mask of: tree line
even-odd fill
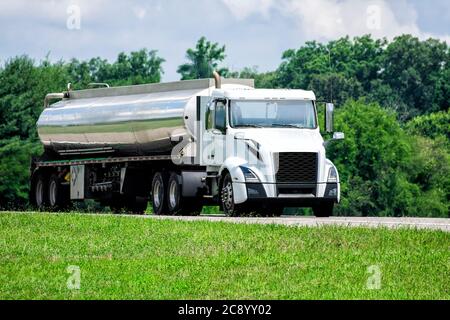
[[[230,70],[222,66],[226,58],[226,47],[202,37],[193,48],[186,51],[186,63],[179,66],[178,71],[182,80],[210,77],[213,70],[219,70],[224,77],[254,78],[258,88],[297,88],[314,90],[319,101],[333,101],[337,107],[335,129],[346,133],[346,140],[329,145],[328,156],[339,167],[342,184],[342,203],[336,210],[339,215],[428,216],[448,216],[450,199],[450,136],[450,115],[449,111],[450,91],[450,56],[448,44],[433,38],[423,41],[410,35],[404,35],[389,41],[368,36],[351,38],[346,37],[326,43],[308,42],[297,49],[290,49],[284,52],[278,69],[270,72],[259,72],[257,67],[248,67],[238,71]],[[155,50],[143,49],[135,52],[120,53],[114,62],[98,57],[82,61],[75,59],[53,63],[47,58],[37,63],[26,55],[8,59],[0,69],[0,209],[27,208],[29,168],[30,157],[43,152],[36,131],[35,123],[43,107],[43,99],[46,93],[63,91],[70,82],[73,89],[85,89],[92,83],[107,83],[113,86],[161,82],[164,60]]]

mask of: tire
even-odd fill
[[[180,214],[182,207],[182,195],[181,186],[178,180],[178,175],[174,172],[173,171],[170,175],[168,182],[167,189],[167,202],[168,210],[170,215],[176,215]]]
[[[48,184],[48,205],[51,211],[55,211],[64,210],[68,208],[70,203],[70,196],[68,187],[61,184],[61,180],[57,174],[53,174],[50,178]]]
[[[312,208],[315,216],[318,217],[329,217],[333,215],[334,202],[325,202],[315,206]]]
[[[235,204],[234,199],[234,193],[231,176],[228,172],[224,178],[221,187],[220,196],[221,206],[226,216],[235,217],[243,215],[248,211],[245,205],[239,204]]]
[[[30,199],[33,206],[34,207],[38,210],[45,210],[45,209],[48,205],[48,183],[47,179],[45,175],[41,173],[38,173],[33,180],[30,195]]]
[[[167,200],[168,210],[170,215],[199,215],[203,207],[203,206],[199,200],[186,198],[182,196],[182,186],[179,182],[179,175],[172,171],[169,178],[167,188]]]
[[[156,172],[153,178],[152,183],[152,189],[151,196],[153,211],[154,215],[167,215],[169,212],[167,206],[166,191],[167,179],[165,174],[161,172]]]

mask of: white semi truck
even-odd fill
[[[315,95],[312,91],[275,89],[255,89],[253,79],[222,79],[215,73],[213,79],[207,79],[110,88],[106,85],[100,88],[75,91],[69,89],[65,92],[48,94],[45,99],[45,107],[37,123],[38,133],[45,150],[43,156],[32,159],[30,200],[38,209],[63,210],[73,201],[94,199],[115,211],[143,213],[150,199],[155,215],[198,215],[204,205],[217,205],[230,217],[252,212],[264,215],[280,215],[285,207],[312,207],[315,215],[322,217],[332,215],[334,204],[340,201],[340,185],[338,171],[331,161],[326,158],[324,141],[319,130]],[[326,104],[326,130],[331,133],[333,104]],[[343,133],[334,133],[333,140],[344,139]],[[50,106],[50,100],[60,100]]]

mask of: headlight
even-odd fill
[[[246,183],[247,182],[258,182],[260,181],[256,174],[250,169],[247,167],[242,166],[240,167],[244,175]]]
[[[335,168],[333,167],[332,166],[329,170],[328,177],[328,182],[337,182],[337,172]]]

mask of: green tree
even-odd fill
[[[341,74],[333,73],[328,74],[320,74],[312,76],[308,89],[313,90],[318,101],[331,101],[338,105],[338,106],[344,104],[349,99],[355,99],[364,96],[364,91],[360,82],[354,78],[347,78]]]
[[[162,73],[163,73],[162,64],[165,60],[157,55],[157,51],[154,50],[150,51],[143,49],[136,52],[131,52],[129,56],[124,53],[120,53],[116,62],[110,66],[111,72],[108,77],[98,79],[102,82],[110,82],[114,85],[132,85],[139,84],[160,82]]]
[[[227,76],[231,78],[254,79],[256,88],[275,88],[276,76],[277,78],[276,72],[269,72],[259,73],[257,66],[252,67],[244,67],[241,71],[230,73],[229,72]]]
[[[42,146],[34,141],[26,140],[22,140],[18,138],[14,138],[7,141],[0,141],[0,209],[24,209],[28,201],[29,183],[29,166],[31,157],[39,155],[42,151]]]
[[[410,35],[404,35],[389,43],[385,40],[375,40],[368,36],[356,37],[351,40],[346,37],[324,44],[313,41],[307,43],[297,50],[291,49],[284,52],[274,86],[305,89],[313,89],[319,99],[328,100],[332,99],[340,105],[348,99],[358,99],[365,96],[371,101],[394,110],[401,121],[406,121],[412,117],[449,108],[450,94],[450,57],[448,45],[444,42],[434,39],[422,41]]]
[[[73,58],[67,65],[69,76],[73,84],[74,89],[83,89],[88,87],[89,83],[107,83],[112,86],[127,85],[131,85],[160,82],[163,71],[162,65],[165,60],[157,55],[157,51],[153,50],[141,49],[141,50],[127,54],[123,52],[119,54],[116,61],[111,63],[104,59],[98,58],[93,58],[88,61],[79,61]]]
[[[450,143],[450,108],[449,110],[416,117],[407,123],[406,126],[407,131],[411,134],[427,137],[434,139],[440,136],[444,137]]]
[[[425,41],[421,41],[417,38],[410,35],[404,35],[394,39],[387,47],[384,54],[382,74],[381,75],[383,82],[388,85],[398,95],[408,108],[403,116],[404,119],[412,118],[413,116],[448,109],[450,97],[449,94],[449,71],[450,55],[448,45],[444,42],[434,39],[430,39]]]
[[[421,136],[416,136],[412,139],[414,150],[414,157],[409,170],[412,182],[419,186],[420,192],[417,197],[415,211],[412,215],[440,216],[445,217],[449,216],[450,202],[450,162],[449,141],[443,135],[433,139]]]
[[[181,76],[181,80],[185,80],[206,78],[210,78],[214,70],[217,70],[222,76],[226,76],[229,70],[225,68],[218,69],[218,64],[225,59],[225,46],[220,47],[218,43],[214,43],[207,41],[205,37],[201,37],[197,43],[195,49],[188,49],[186,53],[186,57],[189,62],[179,66],[177,71]]]
[[[283,60],[277,72],[276,86],[283,87],[314,90],[318,99],[332,101],[338,104],[342,104],[348,99],[359,99],[371,91],[372,81],[376,81],[379,77],[384,46],[387,40],[374,40],[369,36],[357,37],[352,40],[346,37],[324,44],[318,43],[314,41],[308,42],[298,50],[287,50],[283,55]]]
[[[396,119],[396,114],[375,104],[368,104],[362,100],[356,102],[350,101],[337,111],[335,129],[347,133],[344,141],[331,144],[328,149],[328,155],[338,167],[340,174],[342,193],[342,204],[336,208],[338,214],[349,215],[420,216],[448,216],[448,202],[450,166],[448,153],[445,147],[446,139],[434,140],[409,135],[400,125]]]

